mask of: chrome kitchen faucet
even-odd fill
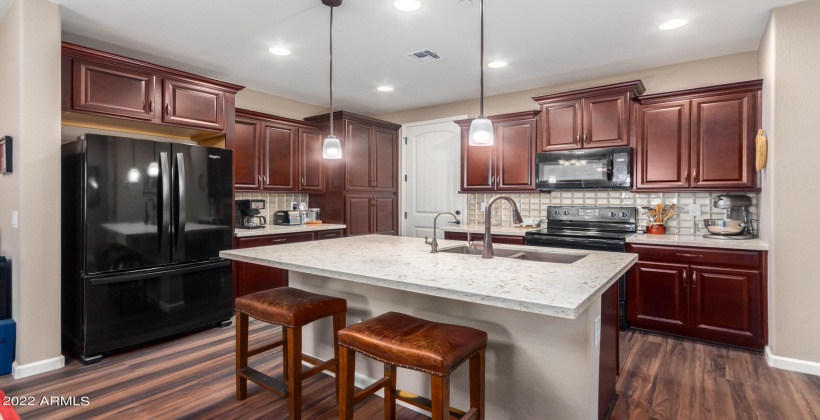
[[[458,219],[456,215],[450,212],[440,212],[435,216],[434,220],[433,233],[433,237],[432,241],[428,241],[429,237],[425,237],[425,244],[431,245],[431,253],[438,253],[437,246],[438,246],[436,236],[437,227],[436,226],[438,217],[443,214],[448,214],[452,216],[456,224],[461,224],[460,220]]]

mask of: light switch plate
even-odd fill
[[[16,211],[12,211],[12,213],[11,224],[12,228],[17,229],[18,227],[18,212]]]
[[[688,207],[688,213],[693,216],[697,216],[701,215],[701,205],[699,204],[689,204]]]

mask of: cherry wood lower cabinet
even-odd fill
[[[494,244],[525,245],[525,239],[523,236],[501,235],[492,234],[492,240]],[[448,232],[444,232],[444,239],[452,240],[465,241],[467,240],[467,236],[466,232]],[[483,241],[485,234],[471,234],[471,240],[476,241]]]
[[[233,262],[234,297],[237,297],[263,290],[288,286],[288,274],[287,270],[256,264],[240,262]],[[252,237],[234,238],[234,248],[239,249],[319,240],[339,238],[344,236],[344,230],[322,230],[324,231],[306,232],[258,236]]]
[[[631,327],[662,332],[749,348],[761,349],[767,344],[766,283],[767,252],[696,248],[653,246],[629,244],[627,252],[637,253],[639,257],[638,263],[629,271],[627,287],[628,316]]]
[[[349,236],[373,234],[396,235],[398,231],[397,224],[397,197],[394,195],[355,195],[351,194],[345,196],[345,210],[347,230]]]

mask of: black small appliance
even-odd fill
[[[540,191],[589,189],[608,190],[630,189],[632,184],[631,169],[631,147],[619,147],[617,148],[585,149],[577,150],[540,153],[536,153],[536,186]]]
[[[243,199],[241,200],[235,200],[235,228],[252,229],[264,228],[267,223],[266,217],[260,215],[260,210],[265,209],[265,200],[257,200]]]
[[[297,225],[301,224],[301,216],[299,211],[280,211],[282,210],[274,212],[274,225]]]

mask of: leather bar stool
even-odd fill
[[[290,419],[301,419],[301,395],[302,381],[322,371],[337,372],[339,352],[337,344],[337,332],[344,327],[347,305],[344,299],[322,295],[288,287],[282,287],[258,292],[239,297],[235,300],[236,320],[236,396],[239,401],[247,397],[247,380],[251,381],[266,389],[289,399]],[[302,353],[302,327],[314,321],[329,316],[333,316],[334,348],[335,357],[325,362]],[[248,358],[281,346],[283,347],[283,376],[287,383],[266,375],[248,366]],[[282,338],[274,342],[249,349],[248,340],[248,316],[261,321],[282,326]],[[302,372],[302,360],[314,365],[309,370]],[[339,382],[337,374],[336,387],[338,396]]]
[[[431,412],[433,420],[449,419],[451,415],[465,419],[484,419],[484,386],[485,352],[487,341],[487,333],[473,328],[430,321],[395,312],[390,312],[345,328],[338,332],[340,392],[339,397],[339,416],[341,420],[352,419],[355,405],[384,387],[385,419],[395,419],[397,399]],[[469,376],[470,410],[465,413],[450,407],[449,396],[450,374],[465,360],[469,360]],[[384,363],[385,376],[370,386],[354,395],[355,351]],[[412,369],[431,375],[431,400],[396,389],[396,367]]]

